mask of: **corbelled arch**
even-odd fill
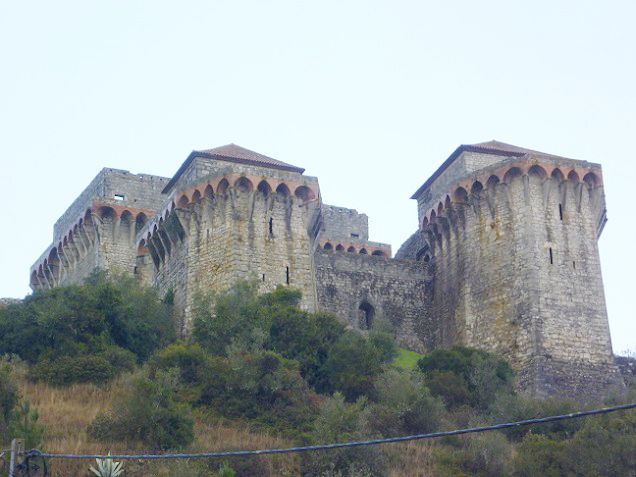
[[[290,196],[290,190],[288,186],[284,183],[280,183],[277,187],[276,190],[276,194],[285,198]]]
[[[304,202],[307,202],[312,200],[315,199],[315,194],[313,190],[307,186],[303,185],[301,185],[295,189],[294,195],[299,198]]]
[[[523,172],[521,168],[516,166],[513,166],[505,172],[503,182],[507,184],[508,184],[515,178],[523,176]]]
[[[253,189],[253,183],[248,178],[243,176],[244,177],[240,177],[235,181],[234,186],[234,188],[239,192],[244,193],[248,193],[252,191]]]

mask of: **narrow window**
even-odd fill
[[[550,264],[553,264],[553,251],[551,247],[550,246],[549,251]]]
[[[287,266],[286,269],[286,284],[290,285],[290,279],[289,266]]]
[[[359,238],[359,234],[355,233],[351,233],[351,238],[355,238],[355,239]]]
[[[572,263],[573,265],[573,269],[577,270],[576,269],[576,263],[574,260]]]
[[[114,196],[114,200],[119,201],[123,201],[125,198],[126,197],[122,194],[115,194]]]
[[[269,221],[269,234],[272,235],[273,235],[273,218],[270,218]]]
[[[560,220],[563,220],[563,208],[562,204],[559,204],[559,214]]]
[[[262,274],[262,281],[265,282],[265,274]]]

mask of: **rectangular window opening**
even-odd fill
[[[351,238],[357,238],[355,239],[359,238],[359,234],[355,233],[351,233]]]
[[[125,198],[126,197],[122,194],[115,194],[114,196],[114,200],[119,201],[123,201]]]

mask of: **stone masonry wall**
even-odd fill
[[[430,314],[430,292],[426,263],[365,255],[357,255],[344,252],[325,251],[317,248],[315,255],[317,292],[319,309],[332,312],[348,323],[354,329],[365,330],[380,320],[385,320],[391,324],[398,342],[402,345],[418,351],[430,350],[438,345],[438,324],[434,316]],[[372,323],[367,323],[365,310],[370,304],[372,312]]]
[[[613,363],[597,247],[598,217],[605,213],[601,185],[578,180],[578,174],[567,181],[560,170],[552,176],[539,166],[531,168],[532,162],[524,167],[528,175],[512,163],[503,180],[489,179],[458,190],[452,201],[436,214],[420,211],[420,215],[433,218],[424,230],[432,249],[433,296],[431,313],[442,318],[442,342],[445,346],[460,343],[497,352],[508,359],[519,372],[520,386],[538,396],[557,394],[594,396],[619,383]]]
[[[321,235],[323,240],[329,239],[356,240],[363,242],[369,240],[368,225],[368,216],[365,214],[361,214],[356,211],[357,210],[323,204],[322,208],[323,224],[321,230]]]

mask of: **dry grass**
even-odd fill
[[[22,396],[30,401],[40,414],[40,422],[46,428],[43,450],[52,453],[95,454],[118,453],[140,453],[145,451],[142,444],[133,442],[102,443],[91,440],[86,432],[86,428],[98,414],[108,409],[112,403],[118,383],[102,388],[88,384],[81,384],[60,388],[52,387],[45,384],[23,381],[20,385]],[[291,446],[290,442],[262,433],[253,431],[247,425],[228,422],[218,422],[199,416],[196,423],[194,443],[189,450],[195,452],[236,449],[256,449]],[[214,475],[221,462],[186,462],[182,461],[168,462],[151,462],[132,461],[125,463],[126,476]],[[228,460],[231,465],[258,469],[258,475],[298,475],[298,460],[291,456],[263,457],[253,462]],[[88,466],[94,465],[94,461],[52,460],[52,476],[88,476]]]
[[[389,477],[431,477],[436,475],[434,467],[432,448],[435,444],[430,442],[418,441],[413,441],[397,444],[390,444],[385,449],[391,458],[391,468],[389,472]]]

